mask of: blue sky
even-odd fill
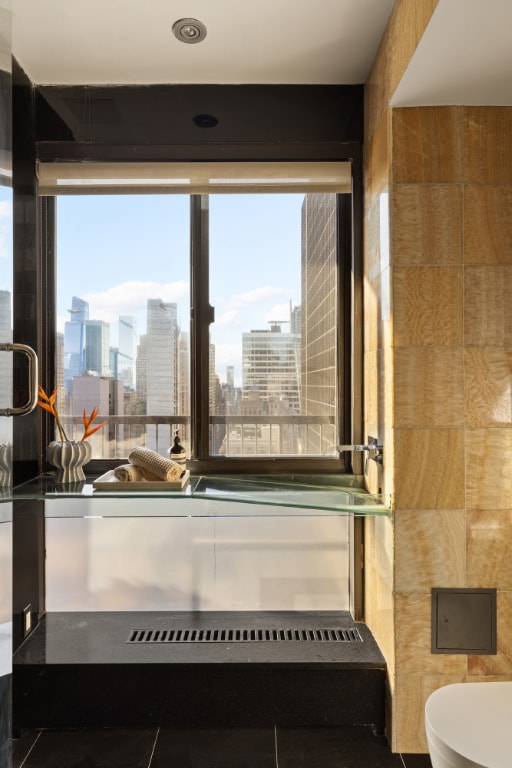
[[[189,330],[189,196],[61,196],[57,208],[57,264],[58,328],[62,330],[74,294],[90,303],[90,319],[104,320],[111,324],[111,343],[116,344],[115,325],[120,314],[130,314],[136,316],[139,333],[144,333],[147,297],[178,302],[180,322],[183,330]],[[295,305],[300,304],[301,214],[302,195],[257,195],[216,195],[210,197],[210,303],[215,307],[216,321],[211,330],[216,349],[217,371],[224,381],[226,365],[235,365],[239,379],[242,332],[267,327],[270,319],[288,319],[290,301]]]
[[[9,290],[12,294],[12,284],[13,280],[12,265],[12,189],[4,186],[0,186],[0,290]]]

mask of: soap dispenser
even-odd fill
[[[180,442],[180,438],[177,429],[174,434],[174,438],[173,443],[168,452],[171,460],[185,467],[186,461],[186,450]]]

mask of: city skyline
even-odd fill
[[[111,346],[118,347],[116,323],[120,315],[133,315],[139,337],[145,332],[145,311],[147,298],[178,303],[178,322],[183,333],[189,331],[189,197],[177,196],[83,196],[58,198],[57,259],[57,327],[63,333],[72,295],[76,295],[89,303],[91,319],[107,321],[111,327]],[[287,195],[211,195],[210,216],[210,302],[216,309],[215,323],[211,325],[212,339],[216,346],[217,369],[224,381],[227,366],[234,365],[237,385],[241,386],[241,332],[255,328],[264,329],[270,320],[280,319],[290,303],[300,304],[301,207],[304,194]],[[87,269],[80,273],[80,291],[77,290],[76,263],[87,263]]]
[[[70,390],[73,377],[88,375],[109,376],[123,380],[124,384],[129,386],[118,361],[113,359],[113,352],[128,362],[130,378],[133,382],[132,389],[137,390],[136,379],[140,374],[140,363],[139,356],[144,359],[144,365],[154,369],[158,364],[158,354],[152,363],[147,351],[148,338],[155,334],[163,339],[175,335],[176,346],[185,338],[188,345],[188,333],[183,331],[177,322],[178,310],[177,304],[164,302],[159,298],[147,298],[147,326],[146,333],[135,336],[133,328],[133,316],[121,314],[117,322],[131,333],[133,346],[129,348],[126,340],[124,346],[114,347],[108,343],[110,336],[110,328],[108,323],[90,317],[90,306],[81,297],[73,296],[70,304],[74,309],[70,310],[71,319],[65,322],[63,337],[63,355],[64,383]],[[242,365],[245,357],[244,348],[251,335],[259,337],[279,330],[282,337],[292,337],[300,340],[300,306],[289,305],[288,311],[290,320],[269,321],[269,327],[241,332]],[[158,308],[169,308],[173,314],[169,324],[160,325],[154,319]],[[241,389],[243,385],[243,380],[236,384],[233,365],[227,365],[224,372],[226,384]],[[290,325],[289,331],[282,331],[282,324]],[[212,359],[215,360],[215,344],[210,344],[213,354]],[[217,375],[221,374],[215,365],[212,371]],[[292,340],[292,347],[297,342]],[[118,339],[122,341],[121,332]]]

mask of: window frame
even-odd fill
[[[243,457],[213,456],[209,454],[209,409],[208,386],[201,386],[200,381],[208,381],[209,367],[209,325],[214,320],[208,294],[208,217],[207,194],[190,195],[191,227],[191,332],[190,336],[191,428],[191,458],[188,463],[193,474],[268,474],[361,472],[361,468],[349,464],[351,457],[344,453],[328,457],[302,456]],[[341,310],[337,333],[337,348],[344,359],[337,372],[339,444],[363,442],[362,383],[362,172],[360,155],[351,144],[351,153],[335,159],[350,161],[352,169],[352,190],[350,194],[337,194],[338,303]],[[50,387],[55,377],[56,318],[56,198],[42,195],[39,199],[39,225],[41,296],[47,296],[47,305],[41,314],[43,359],[46,363],[40,379],[43,386]],[[50,469],[45,460],[45,447],[52,438],[53,423],[49,415],[41,411],[40,453],[44,470]],[[93,459],[87,467],[89,475],[101,474],[119,463],[119,459]]]

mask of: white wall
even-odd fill
[[[160,499],[95,499],[74,500],[67,505],[74,517],[53,517],[64,512],[64,500],[46,500],[46,607],[48,611],[129,610],[349,610],[349,532],[348,517],[293,515],[294,510],[286,510],[286,516],[277,516],[276,508],[239,504],[240,516],[222,516],[235,510],[232,503],[188,499],[179,510],[180,501]],[[168,516],[170,511],[188,516]]]

